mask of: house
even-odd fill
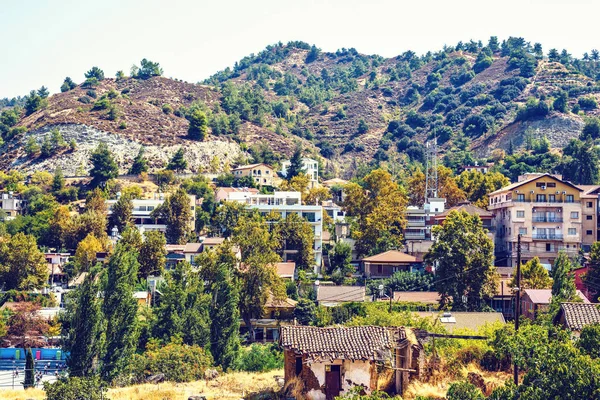
[[[64,265],[68,263],[70,257],[70,253],[45,252],[44,255],[47,264],[49,276],[49,284],[51,287],[55,285],[63,286],[67,286],[67,274],[63,270]]]
[[[294,319],[294,311],[298,302],[290,298],[280,299],[276,299],[270,294],[265,304],[263,316],[266,318],[284,320],[290,321]]]
[[[400,302],[419,303],[425,306],[433,306],[437,307],[440,300],[440,296],[438,292],[412,291],[393,291],[393,302]]]
[[[319,177],[319,172],[318,161],[307,157],[303,157],[302,160],[303,172],[308,176],[309,180],[309,188],[313,188],[318,185]],[[287,177],[287,172],[291,164],[291,160],[287,160],[282,162],[280,172],[283,177]]]
[[[553,322],[561,325],[567,329],[569,329],[575,337],[579,337],[582,329],[589,324],[600,323],[600,304],[592,303],[561,303],[560,309]]]
[[[314,241],[313,245],[314,253],[314,272],[318,273],[322,263],[322,243],[323,221],[323,207],[315,205],[301,205],[301,192],[285,191],[275,191],[274,194],[258,194],[249,196],[246,203],[248,208],[255,209],[259,211],[263,216],[273,213],[279,214],[283,220],[290,214],[296,214],[304,218],[310,225],[314,234]],[[296,261],[297,249],[291,247],[287,246],[283,250],[283,261],[287,262]]]
[[[20,195],[16,194],[12,192],[6,193],[0,193],[0,208],[4,213],[4,220],[13,220],[16,216],[21,215],[26,204],[25,200],[21,199]]]
[[[405,212],[406,218],[406,226],[403,233],[406,240],[407,251],[416,256],[421,257],[429,250],[433,243],[431,233],[431,229],[435,222],[434,216],[444,212],[446,200],[443,198],[432,197],[434,198],[428,198],[422,207],[412,206],[407,207]]]
[[[597,213],[593,199],[585,199],[587,191],[562,179],[561,175],[531,173],[520,176],[517,182],[489,194],[488,210],[493,213],[493,224],[495,231],[495,253],[498,265],[516,266],[516,246],[519,234],[521,238],[522,260],[523,264],[537,255],[542,263],[549,270],[561,250],[572,256],[578,255],[582,243],[592,243],[596,237],[594,227],[582,232],[582,226]],[[590,236],[586,231],[591,229]]]
[[[295,279],[295,263],[293,262],[280,262],[275,264],[276,269],[277,271],[277,275],[282,279],[294,281]]]
[[[259,193],[259,190],[254,188],[244,188],[224,187],[220,187],[216,189],[215,199],[217,202],[230,201],[246,202],[246,199],[251,195],[255,195]]]
[[[494,227],[492,223],[494,215],[492,212],[486,210],[476,206],[467,201],[461,202],[455,206],[450,208],[439,214],[434,217],[436,225],[442,225],[452,211],[463,212],[463,211],[472,216],[477,215],[480,219],[484,228],[488,231],[488,235],[491,240],[495,241],[494,231]]]
[[[582,292],[585,296],[587,298],[593,301],[598,301],[598,299],[593,299],[588,286],[584,283],[584,278],[587,273],[589,269],[589,265],[583,265],[585,266],[576,265],[573,271],[574,276],[575,280],[575,284],[576,288]]]
[[[139,306],[148,307],[150,306],[151,302],[151,295],[150,291],[137,291],[133,293],[133,297],[135,298],[138,303]]]
[[[368,393],[377,390],[386,391],[390,393],[402,394],[410,380],[420,376],[423,363],[423,348],[411,329],[402,327],[382,327],[374,326],[340,327],[282,326],[280,343],[284,351],[284,379],[286,384],[297,378],[301,381],[303,392],[308,399],[331,400],[346,393],[355,386],[360,386]]]
[[[333,307],[345,302],[366,302],[366,288],[363,286],[349,286],[343,285],[339,286],[331,285],[323,285],[316,281],[314,287],[316,294],[317,304],[328,307]]]
[[[423,263],[422,260],[416,257],[396,250],[390,250],[379,254],[364,258],[361,261],[362,269],[366,278],[382,278],[392,276],[395,272],[404,271],[412,272],[415,271],[422,271],[423,267]]]
[[[155,193],[152,199],[133,199],[132,220],[137,229],[143,231],[157,230],[161,232],[166,232],[166,223],[159,218],[152,216],[153,211],[163,204],[165,200],[165,197],[163,193]],[[196,195],[188,195],[190,200],[191,218],[189,224],[189,229],[192,230],[195,228],[195,221]],[[106,201],[108,215],[110,216],[112,212],[112,208],[117,201],[121,194],[117,194],[117,199],[110,199]]]
[[[500,277],[498,281],[496,291],[489,305],[497,312],[502,313],[505,319],[510,320],[514,319],[514,311],[515,297],[513,289],[510,285],[513,278],[504,276],[499,271]]]
[[[552,297],[551,289],[525,289],[521,296],[520,303],[521,301],[520,307],[521,315],[533,320],[535,319],[539,312],[542,312],[547,310],[551,301]],[[588,299],[583,294],[581,291],[577,290],[577,296],[585,303],[590,303]]]
[[[202,242],[188,243],[183,245],[173,244],[167,244],[165,247],[167,252],[165,269],[173,269],[178,262],[185,261],[189,263],[193,266],[196,266],[196,258],[205,251],[213,249],[223,243],[225,239],[221,237],[214,237],[210,238],[201,238]]]
[[[294,323],[294,311],[298,302],[290,298],[278,299],[274,298],[270,292],[265,304],[261,318],[253,319],[250,322],[254,330],[254,340],[263,343],[279,341],[280,328],[286,325],[290,325]],[[244,336],[250,333],[246,322],[242,319],[240,322],[240,335]]]
[[[251,177],[258,186],[273,186],[274,171],[269,165],[262,163],[256,163],[258,164],[241,165],[233,169],[232,168],[232,173],[236,179],[244,177]]]
[[[463,168],[463,171],[471,172],[472,171],[476,171],[484,174],[487,173],[490,167],[489,165],[481,165],[483,166],[475,165],[465,165],[461,168]]]
[[[487,324],[500,323],[505,323],[504,316],[499,312],[440,312],[435,311],[431,312],[415,312],[413,313],[422,318],[430,318],[439,326],[443,326],[449,333],[455,330],[466,329],[476,331],[481,327]]]
[[[326,200],[328,201],[323,201],[321,205],[322,205],[323,209],[328,216],[332,219],[334,223],[341,223],[345,221],[346,213],[341,206],[337,205],[331,200]]]

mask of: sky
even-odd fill
[[[594,48],[600,48],[600,39],[596,29],[600,2],[589,0],[506,0],[500,1],[478,0],[371,0],[367,1],[349,0],[168,0],[30,0],[24,1],[0,0],[0,98],[27,94],[30,90],[44,85],[56,93],[67,75],[80,84],[84,79],[83,73],[93,66],[99,66],[112,78],[119,69],[128,74],[131,66],[146,58],[160,63],[166,76],[193,82],[200,81],[251,53],[257,53],[270,44],[300,39],[327,51],[353,47],[362,53],[392,57],[411,49],[420,54],[471,39],[486,41],[493,35],[501,40],[511,36],[521,36],[532,43],[541,42],[546,53],[551,48],[566,49],[577,58]]]

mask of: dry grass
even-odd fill
[[[460,381],[460,378],[454,378],[440,374],[428,382],[415,381],[411,382],[404,395],[404,400],[411,400],[419,396],[438,398],[445,398],[449,385],[453,382]],[[461,375],[465,377],[471,372],[481,375],[485,382],[488,394],[496,388],[504,385],[506,381],[511,379],[512,374],[504,372],[494,372],[484,371],[474,364],[470,364],[462,368]]]
[[[137,385],[129,387],[110,389],[107,398],[111,400],[185,400],[192,395],[203,395],[210,399],[240,399],[247,394],[278,389],[274,376],[283,376],[283,370],[277,370],[265,373],[256,373],[236,372],[224,375],[212,381],[199,381],[179,384],[173,383],[149,384]],[[27,391],[8,391],[0,390],[0,398],[4,400],[41,400],[45,399],[45,392],[40,389],[32,389]]]

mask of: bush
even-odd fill
[[[530,119],[541,118],[549,114],[550,110],[550,106],[544,101],[531,98],[526,103],[525,107],[520,107],[518,111],[516,116],[515,121],[521,121]]]
[[[153,375],[161,373],[165,375],[165,380],[176,382],[188,382],[198,380],[204,378],[204,373],[213,363],[212,357],[202,348],[195,345],[191,346],[182,344],[178,339],[164,346],[159,346],[157,342],[150,342],[147,347],[146,351],[141,355],[135,354],[132,361],[132,374],[135,382],[140,382],[144,381],[146,376]]]
[[[100,110],[109,109],[109,108],[111,105],[110,101],[108,98],[104,97],[102,97],[94,103],[92,110]]]
[[[90,104],[91,102],[91,101],[90,97],[86,96],[83,96],[78,98],[78,101],[84,104]]]
[[[86,91],[86,95],[90,97],[90,98],[94,98],[94,100],[97,96],[97,94],[95,90],[91,90],[91,89]]]
[[[171,105],[169,104],[164,104],[162,107],[162,109],[163,113],[168,114],[172,113],[173,111],[173,109]]]
[[[240,370],[251,372],[264,372],[276,369],[279,369],[283,367],[283,352],[275,343],[263,345],[255,343],[248,349],[243,354],[240,361]]]
[[[99,400],[105,398],[104,396],[107,390],[106,386],[103,386],[101,380],[97,377],[71,377],[67,378],[61,378],[54,383],[44,382],[44,390],[46,393],[46,400],[79,400],[83,399],[88,400]]]
[[[593,97],[582,97],[578,99],[578,105],[579,105],[581,109],[587,110],[596,109],[598,104],[597,103],[596,99]]]
[[[475,77],[475,72],[471,70],[463,69],[462,70],[450,76],[450,82],[456,87],[461,86],[469,81]]]
[[[162,170],[156,172],[156,184],[160,187],[164,187],[164,186],[172,184],[176,182],[176,178],[175,173],[171,170]]]
[[[458,382],[456,383],[452,383],[449,388],[446,396],[447,400],[477,400],[485,398],[481,392],[477,387],[472,384],[468,382]]]

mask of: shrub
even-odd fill
[[[367,124],[364,119],[360,119],[358,125],[357,131],[359,134],[363,134],[366,133],[369,129],[368,125]]]
[[[516,116],[515,121],[521,121],[530,119],[541,118],[549,114],[550,110],[550,106],[545,101],[534,99],[536,98],[530,98],[526,103],[525,107],[520,107],[518,111]]]
[[[46,400],[78,400],[82,399],[91,400],[99,400],[104,398],[107,390],[106,386],[102,384],[101,380],[96,376],[92,377],[77,377],[61,378],[54,383],[44,382],[44,390],[46,393]]]
[[[471,70],[466,69],[462,69],[462,70],[450,76],[450,82],[456,87],[460,86],[466,83],[475,77],[475,72]]]
[[[95,102],[93,107],[92,110],[101,110],[108,109],[111,105],[111,104],[109,99],[105,97],[101,97],[100,99]]]
[[[410,126],[411,128],[424,127],[427,125],[427,118],[424,116],[419,114],[414,111],[411,110],[407,115],[406,120],[405,119],[406,124]]]
[[[157,171],[156,174],[156,184],[160,187],[164,187],[164,186],[172,184],[176,182],[176,178],[175,174],[172,170],[168,170],[164,169],[166,170]]]
[[[191,346],[183,344],[177,339],[164,346],[159,346],[157,342],[150,342],[147,346],[146,351],[140,355],[135,355],[132,361],[132,373],[135,382],[142,382],[146,376],[161,373],[165,374],[165,380],[176,382],[188,382],[198,380],[204,378],[204,373],[213,363],[212,357],[202,348],[195,345]]]
[[[489,129],[492,122],[482,115],[475,114],[467,117],[463,124],[463,131],[467,136],[477,137],[487,132]]]
[[[127,128],[127,124],[126,121],[121,121],[119,125],[119,129],[122,129],[123,130]]]
[[[263,345],[255,343],[248,349],[244,353],[241,358],[240,365],[240,370],[251,372],[263,372],[281,368],[283,367],[283,352],[275,343]]]
[[[162,109],[163,113],[168,114],[172,113],[173,111],[173,109],[171,105],[169,104],[163,104]]]
[[[90,104],[91,102],[91,101],[90,97],[86,96],[83,96],[78,98],[78,101],[84,104]]]
[[[97,94],[95,90],[91,90],[91,89],[86,91],[86,95],[90,97],[90,98],[94,98],[94,100],[97,96]]]
[[[587,110],[596,109],[598,104],[597,103],[596,99],[593,97],[582,97],[578,99],[578,105],[579,105],[581,109]]]
[[[477,387],[472,384],[468,382],[458,382],[456,383],[452,383],[449,388],[446,396],[447,400],[477,400],[485,398],[481,392]]]

